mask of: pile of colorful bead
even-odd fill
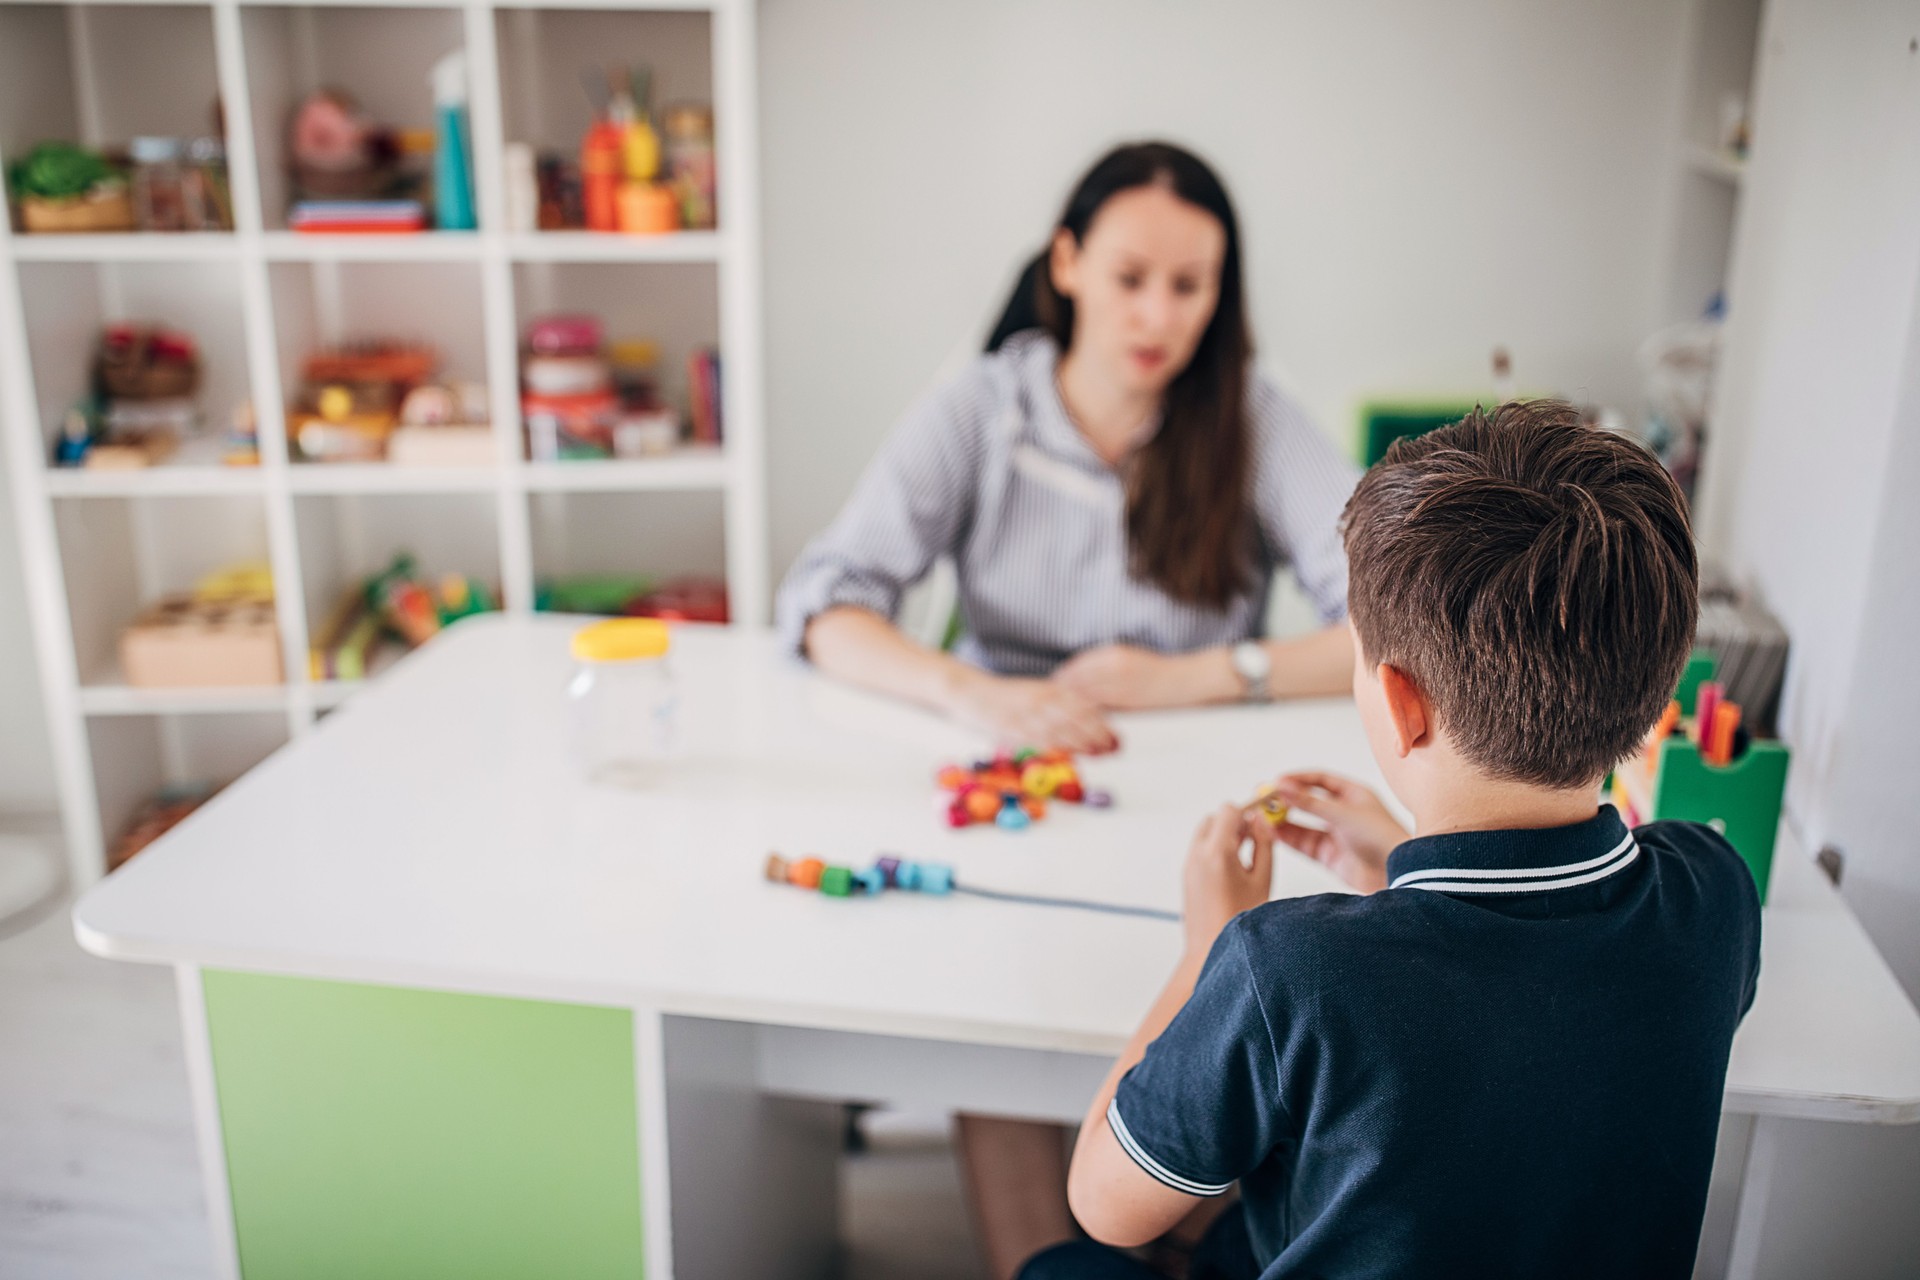
[[[957,828],[989,822],[1008,830],[1022,829],[1044,816],[1049,799],[1103,808],[1113,803],[1109,792],[1085,789],[1069,752],[1055,750],[1042,752],[1029,749],[976,762],[969,768],[951,764],[939,770],[935,780],[946,794],[941,801],[948,825]]]
[[[872,868],[862,871],[829,864],[818,858],[810,857],[790,861],[776,853],[769,853],[762,871],[766,880],[820,891],[829,896],[877,895],[889,889],[921,892],[938,895],[950,893],[954,883],[953,868],[944,864],[913,862],[890,856],[880,857]]]

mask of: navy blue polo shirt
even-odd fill
[[[1387,889],[1369,896],[1325,895],[1272,902],[1235,918],[1215,944],[1189,1001],[1120,1084],[1107,1120],[1123,1148],[1152,1176],[1190,1195],[1218,1195],[1238,1180],[1261,1280],[1300,1276],[1689,1277],[1708,1187],[1731,1037],[1753,998],[1759,962],[1760,908],[1752,877],[1726,840],[1702,825],[1661,821],[1629,832],[1611,806],[1588,821],[1558,829],[1487,831],[1413,838],[1391,853]]]

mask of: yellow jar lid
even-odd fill
[[[659,657],[666,654],[670,646],[669,629],[663,621],[650,618],[617,618],[594,623],[577,631],[572,638],[572,653],[575,659],[586,662],[614,662]]]

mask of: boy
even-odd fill
[[[1282,778],[1283,797],[1325,828],[1285,824],[1278,838],[1330,866],[1362,893],[1266,902],[1274,832],[1226,807],[1202,824],[1185,868],[1187,953],[1088,1113],[1072,1161],[1068,1196],[1084,1229],[1115,1246],[1149,1242],[1238,1181],[1241,1197],[1202,1241],[1195,1277],[1420,1276],[1687,1277],[1698,1242],[1731,1037],[1754,996],[1760,917],[1754,882],[1731,846],[1704,826],[1658,822],[1632,832],[1596,797],[1604,773],[1641,743],[1669,698],[1691,645],[1697,609],[1695,555],[1681,494],[1655,460],[1628,441],[1584,427],[1564,402],[1512,403],[1395,447],[1360,483],[1345,512],[1357,704],[1381,772],[1416,820],[1411,837],[1364,786],[1325,774]],[[1085,1242],[1038,1255],[1027,1277],[1151,1275],[1120,1254]]]

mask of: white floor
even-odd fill
[[[83,953],[73,940],[62,900],[26,919],[0,924],[0,1280],[202,1280],[211,1269],[171,973],[165,969],[107,962]],[[846,1280],[976,1280],[984,1274],[969,1232],[950,1150],[935,1126],[876,1125],[871,1152],[844,1162],[843,1235],[847,1245]]]

